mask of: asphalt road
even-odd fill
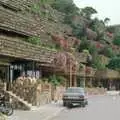
[[[71,109],[67,109],[67,108],[59,114],[59,115],[52,119],[53,120],[120,120],[120,98],[119,96],[115,97],[111,96],[101,96],[103,97],[98,96],[100,97],[95,97],[89,98],[89,104],[88,106],[84,108],[79,108],[81,107],[75,106],[75,107]]]

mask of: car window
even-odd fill
[[[69,88],[65,91],[68,93],[84,93],[84,89],[80,88]]]

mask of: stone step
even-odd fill
[[[15,94],[13,92],[9,91],[5,91],[5,93],[9,94],[10,96],[16,99],[23,104],[30,110],[33,108],[32,104],[29,103]]]

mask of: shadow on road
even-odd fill
[[[85,108],[80,105],[69,105],[65,107],[67,107],[67,109],[68,109],[81,108]]]

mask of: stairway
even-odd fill
[[[11,91],[5,91],[5,90],[3,91],[11,97],[9,98],[14,98],[15,99],[19,102],[23,104],[26,108],[27,110],[31,110],[35,109],[34,105],[33,107],[32,104],[29,103],[15,94]]]

